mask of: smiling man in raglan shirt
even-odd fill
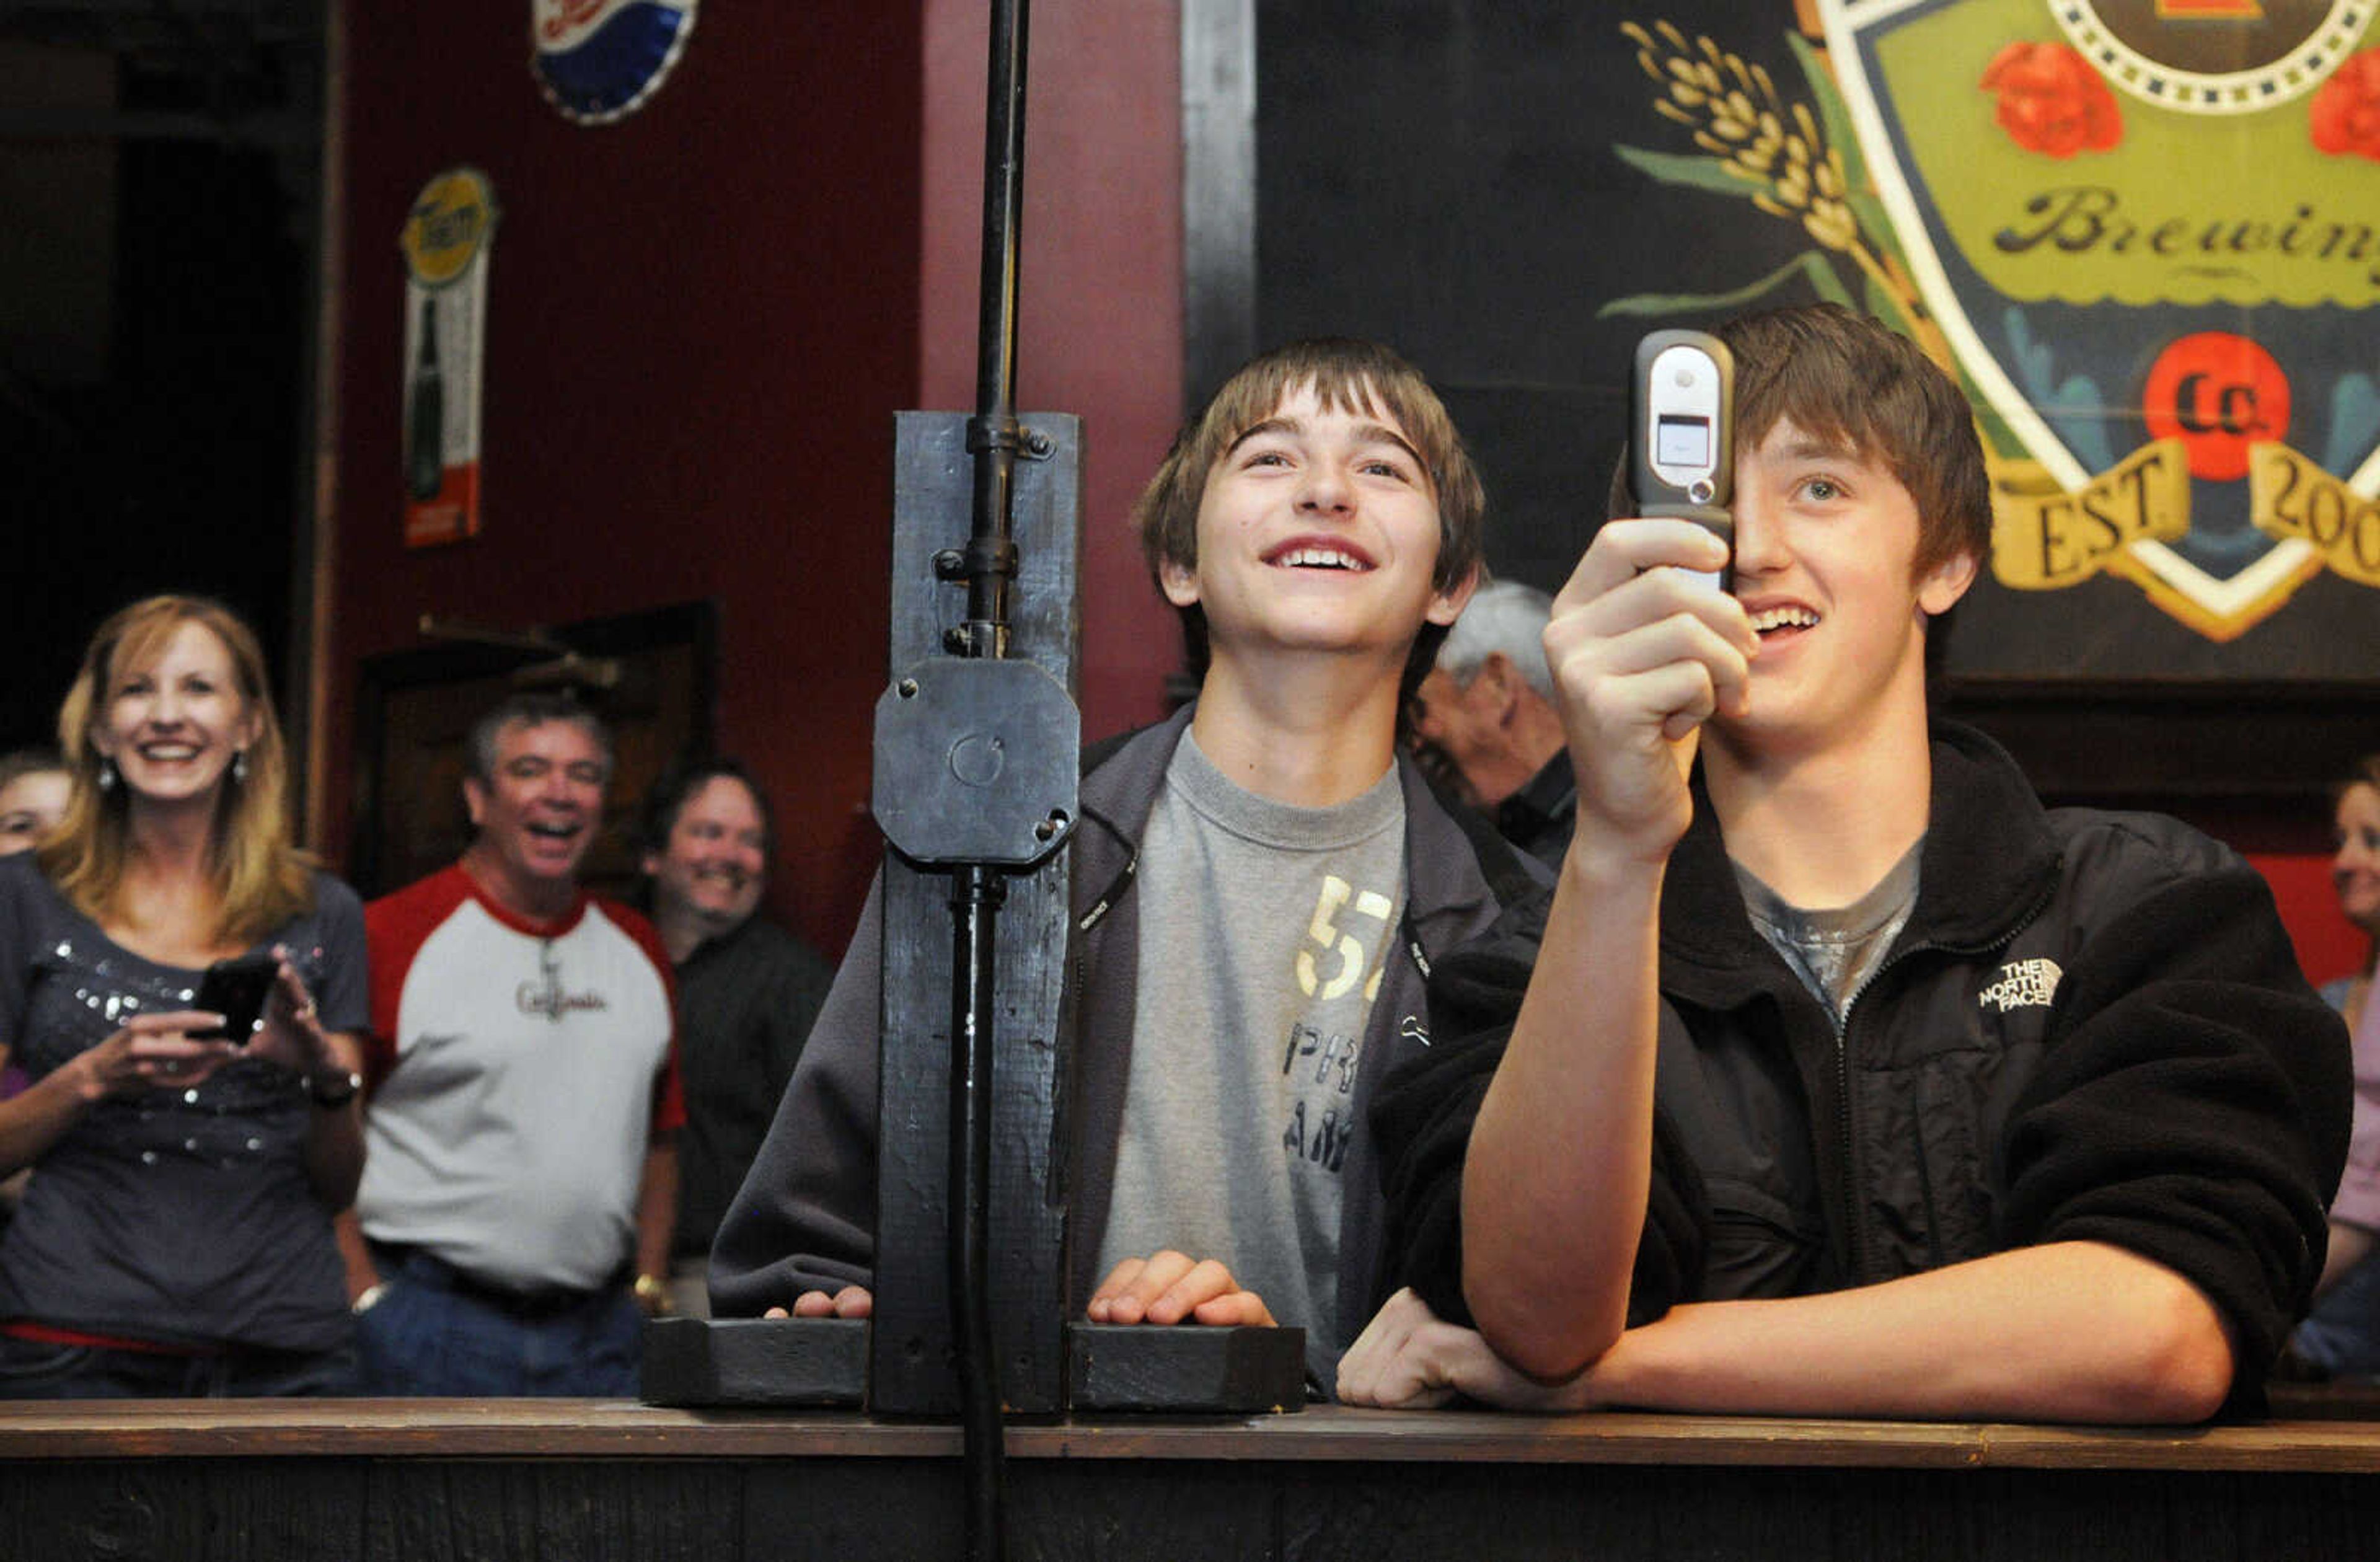
[[[586,893],[577,873],[599,828],[613,760],[608,732],[594,714],[562,695],[529,693],[507,698],[472,729],[464,792],[477,836],[457,863],[367,907],[373,996],[366,1168],[353,1217],[342,1226],[366,1385],[391,1394],[634,1396],[643,1317],[663,1305],[677,1178],[674,1136],[684,1118],[674,1056],[674,992],[668,958],[651,926],[633,910]]]

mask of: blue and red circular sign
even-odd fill
[[[636,111],[659,87],[682,55],[693,27],[696,0],[532,0],[532,69],[547,97],[565,116],[585,124],[609,123]]]

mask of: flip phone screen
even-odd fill
[[[1710,460],[1712,423],[1707,418],[1665,415],[1660,416],[1656,434],[1656,462],[1660,465],[1686,467],[1707,466]]]

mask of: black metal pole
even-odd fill
[[[1008,653],[1008,592],[1017,567],[1010,523],[1014,470],[1020,436],[1014,411],[1027,21],[1027,0],[993,0],[990,57],[976,410],[968,429],[968,448],[975,455],[971,535],[965,556],[969,610],[963,633],[964,655],[1000,657]]]
[[[954,869],[949,1263],[966,1486],[966,1554],[971,1562],[999,1562],[1004,1552],[1002,1400],[990,1307],[990,1178],[997,911],[1006,891],[996,869],[978,864]],[[1014,409],[1027,19],[1026,0],[991,0],[977,399],[966,442],[974,461],[970,537],[964,555],[968,606],[958,646],[965,657],[1002,658],[1009,652],[1009,592],[1018,567],[1012,529],[1012,494],[1020,434]]]
[[[969,864],[953,871],[953,998],[949,1137],[951,1194],[947,1214],[947,1264],[960,1389],[966,1494],[966,1555],[971,1562],[995,1562],[1002,1555],[1004,1491],[1001,1401],[991,1316],[989,1232],[997,911],[1007,891],[998,870]]]

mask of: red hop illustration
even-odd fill
[[[2121,113],[2109,88],[2076,50],[2063,43],[2019,42],[2007,44],[1990,62],[1979,83],[1982,89],[1998,92],[1996,120],[2020,147],[2060,159],[2081,152],[2113,150],[2122,139]]]
[[[2311,138],[2316,149],[2329,155],[2354,154],[2380,162],[2380,48],[2367,49],[2351,56],[2316,91],[2310,107]]]

